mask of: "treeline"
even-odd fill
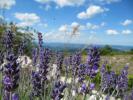
[[[101,55],[112,55],[125,54],[133,54],[133,49],[132,49],[128,51],[124,51],[116,49],[113,49],[111,46],[107,45],[102,48],[100,48]]]
[[[117,49],[112,48],[110,45],[105,45],[104,47],[100,47],[99,50],[100,50],[100,54],[104,56],[107,55],[111,55],[111,56],[116,55],[120,55],[123,54],[121,55],[126,54],[133,54],[133,49],[132,49],[128,51],[124,51]],[[87,55],[87,50],[85,48],[82,52],[83,55]]]

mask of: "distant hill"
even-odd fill
[[[44,43],[44,47],[49,48],[53,49],[51,50],[62,51],[67,50],[68,51],[72,51],[70,52],[77,50],[75,51],[80,50],[87,48],[89,45],[83,44],[72,44],[68,43],[70,44],[60,43]],[[133,49],[133,46],[128,46],[114,45],[110,45],[111,48],[116,50],[123,51],[131,51],[129,50]],[[94,45],[96,46],[100,48],[102,48],[106,46],[104,45]],[[36,41],[35,43],[37,43]]]

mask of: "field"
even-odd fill
[[[105,60],[109,61],[107,62],[113,67],[111,68],[117,72],[119,72],[123,67],[124,66],[128,65],[129,67],[128,71],[129,75],[133,75],[133,55],[128,55],[130,54],[126,55],[120,55],[106,56],[102,56],[101,58],[101,62],[104,62]]]

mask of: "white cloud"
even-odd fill
[[[43,4],[49,3],[50,2],[54,0],[34,0],[37,2]]]
[[[76,36],[80,35],[80,30],[82,30],[84,26],[79,24],[80,23],[74,22],[73,22],[69,25],[65,25],[67,24],[60,26],[58,30],[60,31],[58,32],[65,32],[66,35],[71,36]]]
[[[128,19],[121,23],[123,26],[125,26],[129,25],[133,23],[133,21],[129,19]]]
[[[40,6],[40,8],[45,10],[48,11],[51,7],[50,3],[54,1],[55,0],[34,0],[37,2],[41,4],[44,4]]]
[[[128,30],[124,30],[123,29],[122,34],[129,35],[127,34],[132,34],[133,32],[131,30],[127,29]]]
[[[10,9],[14,4],[15,6],[16,2],[15,0],[0,0],[0,8],[3,9]]]
[[[44,34],[44,40],[48,42],[50,41],[51,42],[58,42],[61,41],[59,42],[65,41],[66,37],[67,38],[66,34],[58,31],[53,31],[55,30],[48,32]]]
[[[119,34],[117,30],[110,29],[105,32],[109,35],[115,35]]]
[[[72,22],[71,27],[74,28],[80,26],[79,23],[75,22]]]
[[[63,25],[59,27],[59,31],[62,32],[67,32],[68,28],[68,26],[67,25]]]
[[[117,2],[120,2],[122,0],[95,0],[103,4],[109,4]]]
[[[100,7],[100,6],[95,5],[91,5],[87,10],[82,12],[77,15],[78,18],[81,19],[86,19],[91,18],[98,14],[102,13],[106,11],[108,11],[108,9]]]
[[[55,3],[58,7],[71,6],[79,6],[83,4],[84,4],[85,0],[36,0],[34,1],[38,2],[42,4],[46,4]]]
[[[100,24],[95,25],[97,24],[88,23],[90,22],[86,23],[86,29],[93,30],[98,29],[105,26],[106,24],[107,23],[103,22]]]
[[[21,22],[17,24],[18,26],[23,27],[27,26],[31,26],[39,22],[40,22],[40,17],[38,16],[34,13],[15,13],[15,17]]]
[[[101,27],[102,25],[102,27],[106,25],[105,21],[104,23],[103,21],[100,25]]]
[[[101,26],[97,25],[94,25],[90,23],[87,23],[86,25],[87,29],[93,29],[91,30],[97,29]]]
[[[70,6],[80,6],[80,5],[84,4],[85,0],[55,0],[55,2],[59,7]]]

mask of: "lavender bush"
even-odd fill
[[[128,82],[128,66],[125,66],[119,73],[112,70],[109,64],[106,61],[101,67],[100,60],[101,60],[100,56],[100,52],[98,48],[92,46],[87,48],[87,56],[86,61],[83,60],[84,56],[83,56],[81,51],[77,51],[73,54],[69,54],[67,55],[63,52],[57,52],[53,51],[48,48],[43,48],[46,46],[43,42],[43,34],[38,32],[38,47],[33,48],[32,55],[32,60],[30,64],[27,56],[25,56],[24,52],[26,48],[25,44],[27,44],[25,40],[18,46],[19,48],[17,53],[14,53],[14,33],[10,30],[6,30],[3,38],[3,42],[5,50],[0,50],[0,60],[1,70],[0,74],[1,78],[1,90],[0,94],[1,100],[108,100],[112,98],[116,99],[120,98],[122,100],[133,100],[133,90],[129,89]],[[24,59],[20,59],[23,57],[24,55]],[[26,64],[28,67],[24,67]]]

